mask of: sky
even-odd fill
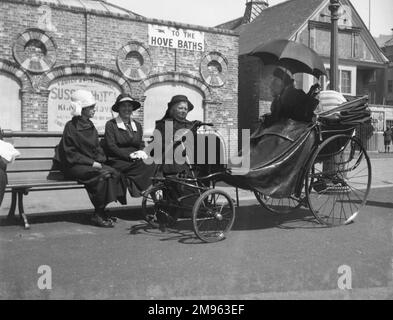
[[[109,2],[130,10],[143,16],[160,19],[185,23],[211,27],[239,17],[243,15],[245,7],[245,0],[107,0]],[[369,13],[371,8],[371,33],[377,37],[382,34],[385,35],[391,35],[393,26],[393,0],[351,0],[352,3],[360,15],[367,26],[369,25]],[[268,0],[271,6],[284,1],[285,0]]]

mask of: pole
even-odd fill
[[[331,46],[330,69],[330,89],[333,90],[338,91],[338,23],[339,15],[338,13],[340,6],[339,0],[330,0],[330,4],[329,9],[331,12]]]

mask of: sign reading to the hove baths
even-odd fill
[[[204,51],[204,32],[193,30],[178,28],[164,26],[158,25],[148,25],[149,46],[157,46],[176,49],[180,49],[194,51]]]
[[[116,116],[118,114],[113,113],[111,108],[120,92],[115,86],[109,84],[94,78],[80,76],[82,77],[70,77],[57,81],[51,85],[49,89],[50,91],[48,105],[48,131],[63,131],[65,124],[72,118],[71,111],[71,96],[73,92],[79,89],[90,90],[95,97],[97,103],[95,108],[96,112],[94,117],[92,120],[99,132],[104,132],[106,122]]]

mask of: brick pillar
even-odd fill
[[[39,92],[34,92],[21,90],[22,98],[21,96],[22,104],[22,131],[47,131],[48,127],[48,104],[49,90],[42,90]]]
[[[214,129],[218,130],[219,133],[222,137],[225,142],[226,150],[229,157],[237,154],[238,150],[238,133],[237,128],[238,124],[237,113],[237,106],[235,106],[230,110],[227,104],[208,100],[204,100],[204,122],[213,123],[214,125]]]

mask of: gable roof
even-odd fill
[[[244,55],[249,53],[259,45],[273,40],[280,39],[296,40],[297,35],[303,30],[308,27],[309,20],[311,20],[329,5],[329,0],[289,0],[264,9],[260,15],[252,22],[248,24],[242,24],[243,17],[219,25],[218,28],[227,28],[236,31],[240,34],[239,45],[239,55]],[[377,63],[383,64],[388,61],[381,50],[352,4],[350,0],[341,0],[342,4],[349,5],[353,13],[353,20],[357,26],[360,26],[362,36]],[[393,39],[386,44],[393,45]]]
[[[385,64],[389,62],[389,61],[383,53],[381,49],[378,45],[374,37],[372,36],[364,22],[353,5],[350,0],[341,0],[346,4],[347,4],[351,7],[353,14],[354,12],[353,19],[354,23],[361,27],[362,31],[362,35],[367,44],[370,51],[373,55],[377,62]]]
[[[238,29],[240,36],[239,49],[240,47],[240,55],[246,54],[253,50],[258,44],[265,43],[275,39],[289,39],[311,16],[326,0],[290,0],[267,8],[251,23],[241,25]]]
[[[383,47],[388,47],[393,46],[393,36],[390,40],[386,41],[383,45]]]

